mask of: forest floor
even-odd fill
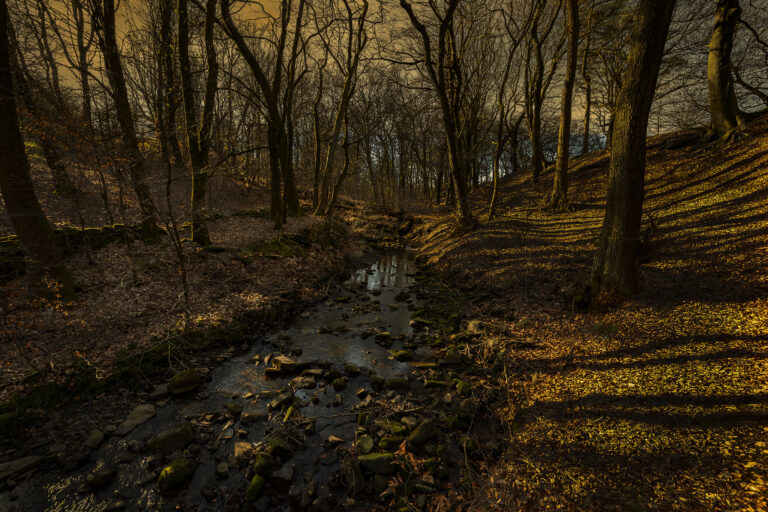
[[[498,413],[511,432],[510,447],[474,502],[501,510],[768,510],[768,119],[754,123],[748,137],[728,146],[702,146],[679,134],[649,140],[644,226],[648,241],[643,248],[640,294],[608,310],[587,312],[578,308],[583,285],[587,282],[604,209],[608,156],[601,152],[574,160],[571,170],[571,210],[555,215],[542,209],[550,191],[551,174],[534,189],[523,175],[502,180],[498,219],[487,221],[488,186],[476,191],[471,199],[482,226],[472,233],[456,235],[449,212],[422,213],[414,239],[421,245],[420,256],[464,293],[455,299],[466,307],[465,316],[483,320],[485,342],[502,360],[509,406]]]

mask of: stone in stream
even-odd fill
[[[267,450],[269,454],[279,456],[288,456],[292,454],[293,450],[293,446],[287,441],[283,438],[279,436],[271,436],[267,442]]]
[[[285,406],[289,404],[293,399],[294,395],[292,391],[287,391],[279,395],[269,403],[269,409],[280,409]]]
[[[361,454],[366,455],[372,451],[374,447],[374,440],[371,436],[367,435],[363,435],[357,440],[356,445],[357,449]]]
[[[235,403],[226,403],[224,407],[230,414],[236,418],[238,418],[242,412],[243,408],[241,404]]]
[[[272,456],[267,453],[261,452],[256,454],[255,459],[253,466],[254,472],[263,476],[268,476],[277,466],[277,462]]]
[[[114,433],[119,436],[124,436],[135,428],[144,423],[154,416],[156,413],[156,407],[150,404],[143,404],[136,407],[130,412],[128,416],[117,428]]]
[[[180,395],[188,393],[197,389],[200,384],[200,377],[196,369],[187,369],[176,374],[171,378],[168,384],[168,391],[173,395]]]
[[[398,435],[406,433],[408,429],[400,423],[395,421],[387,421],[381,426],[388,432],[394,435]]]
[[[437,430],[431,422],[427,421],[422,423],[415,429],[411,433],[408,437],[407,440],[409,446],[421,447],[437,434]]]
[[[344,391],[347,387],[347,381],[343,378],[338,378],[333,380],[332,385],[335,391],[340,392],[340,391]]]
[[[265,484],[265,478],[259,474],[255,474],[251,480],[247,488],[245,493],[245,497],[246,501],[255,501],[259,496]]]
[[[86,477],[86,483],[92,487],[96,488],[103,487],[113,480],[117,473],[115,467],[108,465],[101,461]]]
[[[42,456],[29,456],[13,460],[0,464],[0,482],[15,478],[24,473],[38,466],[44,459]]]
[[[383,436],[378,443],[378,447],[386,451],[394,450],[398,448],[402,444],[405,439],[403,436]]]
[[[102,442],[105,436],[104,432],[98,429],[95,429],[90,432],[88,436],[85,440],[83,444],[87,447],[93,449],[97,448]]]
[[[263,411],[243,411],[240,416],[240,422],[244,425],[248,425],[254,422],[259,421],[265,420],[267,417],[267,413]]]
[[[224,461],[223,461],[216,465],[216,476],[220,478],[225,478],[228,476],[229,472],[229,468],[228,464]]]
[[[304,377],[311,377],[315,379],[315,380],[323,378],[325,370],[321,368],[310,368],[302,371],[301,376]]]
[[[156,452],[168,454],[181,449],[194,440],[194,434],[191,425],[184,423],[172,427],[165,430],[153,437],[148,442],[148,447],[152,450]]]
[[[195,463],[189,459],[183,458],[178,458],[163,468],[158,478],[157,485],[158,490],[162,492],[167,492],[178,488],[185,484],[191,477],[195,470]]]
[[[394,453],[374,453],[358,456],[357,460],[362,466],[364,468],[372,473],[385,475],[392,474],[396,469]]]
[[[331,405],[335,407],[342,405],[343,401],[343,396],[342,398],[341,394],[336,394],[333,398],[331,402]]]
[[[407,350],[397,350],[392,353],[393,358],[401,362],[413,361],[413,356],[411,352]]]
[[[303,375],[294,378],[289,384],[296,389],[314,389],[317,385],[315,378],[310,376],[303,376]]]
[[[352,363],[346,363],[345,366],[345,371],[349,376],[354,377],[358,376],[362,373],[361,372],[360,368],[356,365]]]

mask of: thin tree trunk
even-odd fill
[[[93,4],[94,10],[93,18],[99,35],[99,40],[103,55],[106,69],[111,86],[124,146],[129,159],[128,168],[139,203],[142,215],[142,230],[145,238],[155,238],[158,231],[155,216],[155,207],[146,178],[146,171],[143,158],[139,148],[137,135],[130,104],[115,32],[115,9],[114,0],[95,0]]]
[[[581,153],[583,155],[590,152],[590,133],[591,111],[592,94],[591,81],[591,75],[589,69],[589,61],[591,38],[593,14],[593,2],[590,2],[589,7],[587,30],[586,35],[585,46],[582,63],[582,76],[585,86],[585,106],[583,134]]]
[[[578,0],[566,0],[567,27],[569,39],[566,74],[562,92],[560,120],[558,142],[557,159],[552,193],[549,204],[550,209],[557,211],[562,211],[568,208],[568,168],[570,148],[570,133],[572,113],[572,99],[577,67],[578,56],[579,24]]]
[[[596,296],[606,293],[610,295],[631,296],[637,292],[637,246],[643,206],[647,124],[675,1],[659,2],[652,0],[640,0],[634,18],[635,27],[632,34],[625,75],[617,103],[609,169],[609,179],[606,210],[592,273],[592,292]]]
[[[8,33],[9,19],[6,0],[0,0],[0,117],[3,121],[0,125],[0,189],[9,217],[22,244],[41,264],[44,270],[56,279],[61,287],[61,295],[68,298],[75,294],[75,287],[55,239],[53,231],[37,199],[32,181],[24,143],[19,126],[10,60],[10,49]]]

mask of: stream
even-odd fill
[[[184,397],[168,396],[163,385],[151,394],[147,404],[155,407],[155,414],[130,430],[126,435],[108,434],[83,465],[69,472],[62,467],[33,471],[11,491],[0,493],[0,510],[32,512],[38,511],[75,512],[118,510],[286,510],[295,509],[330,510],[332,505],[352,495],[338,492],[348,484],[339,482],[344,454],[352,454],[358,430],[358,411],[375,406],[379,397],[393,398],[394,391],[373,392],[373,381],[380,383],[388,379],[406,379],[415,371],[414,362],[394,359],[393,351],[408,348],[408,360],[423,361],[435,358],[431,349],[414,342],[410,315],[420,306],[413,291],[415,263],[407,253],[386,255],[374,264],[357,270],[349,279],[331,291],[327,300],[306,310],[285,327],[253,342],[250,351],[229,359],[206,373],[205,382]],[[259,498],[246,504],[242,498],[251,478],[246,459],[276,432],[294,442],[291,455],[279,457],[282,463],[272,474]],[[182,457],[193,462],[194,472],[174,493],[159,493],[157,485],[159,471],[172,460]],[[147,447],[147,440],[184,422],[192,427],[194,438],[169,453],[157,453]],[[267,377],[264,371],[279,359],[290,370]],[[294,420],[284,421],[288,403],[294,403]]]

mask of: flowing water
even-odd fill
[[[330,384],[318,380],[318,388],[297,390],[296,395],[302,402],[301,417],[314,420],[314,429],[306,434],[295,454],[278,470],[286,487],[304,488],[314,481],[320,483],[318,495],[330,492],[326,483],[340,470],[340,460],[326,442],[331,434],[350,444],[354,441],[357,419],[354,407],[362,401],[357,392],[362,388],[371,390],[370,371],[384,378],[405,377],[413,370],[411,364],[393,359],[389,353],[412,335],[409,323],[412,311],[418,307],[414,295],[405,298],[414,283],[415,264],[407,254],[392,254],[384,257],[371,266],[358,270],[345,282],[333,290],[328,300],[309,309],[284,328],[254,342],[250,353],[229,359],[210,372],[210,382],[192,398],[161,401],[155,416],[123,437],[108,436],[101,448],[91,453],[90,462],[74,471],[40,469],[12,492],[0,493],[0,510],[31,512],[41,510],[64,511],[143,510],[172,510],[179,504],[183,510],[239,510],[239,505],[227,504],[229,497],[238,496],[238,503],[248,483],[245,471],[236,465],[233,458],[236,443],[258,443],[282,421],[282,411],[273,411],[267,419],[244,426],[222,414],[227,403],[237,403],[246,412],[267,412],[268,396],[285,387],[295,374],[270,380],[264,376],[264,359],[278,352],[289,354],[298,362],[317,368],[335,369],[344,374],[346,362],[360,367],[362,375],[349,378],[348,387],[339,393],[343,404],[332,406],[336,393]],[[161,496],[156,489],[157,469],[162,466],[158,457],[146,449],[145,440],[185,420],[196,423],[198,438],[183,455],[196,459],[197,469],[189,484],[175,495]],[[97,491],[83,486],[86,476],[100,461],[117,470],[116,476]],[[396,343],[387,349],[375,342],[375,332],[388,332]],[[230,462],[227,478],[216,477],[216,465],[223,461]],[[273,498],[271,504],[260,503],[267,510],[287,509],[288,505]],[[416,360],[432,357],[429,349],[421,347],[412,350]]]

